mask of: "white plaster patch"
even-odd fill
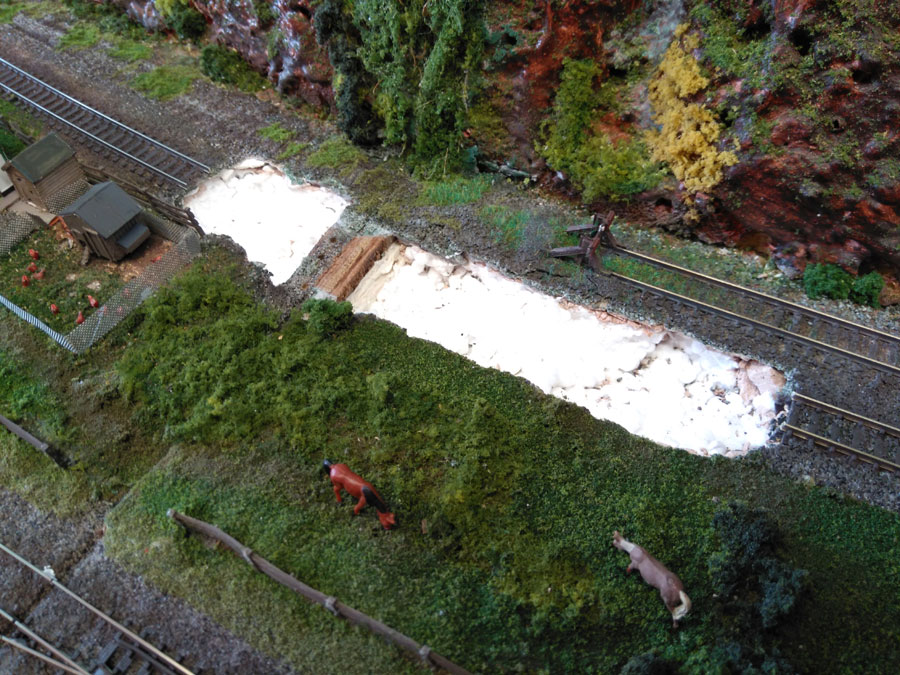
[[[631,432],[671,446],[702,454],[739,455],[766,442],[774,411],[774,396],[786,381],[781,374],[765,366],[710,349],[694,339],[656,327],[645,326],[544,295],[481,264],[456,265],[417,248],[395,245],[382,257],[348,298],[356,311],[372,313],[406,328],[408,335],[434,341],[486,367],[496,368],[526,378],[545,392],[585,407],[596,417],[617,422]]]
[[[228,236],[244,248],[249,260],[262,263],[272,276],[272,284],[279,285],[289,278],[325,232],[337,221],[347,204],[339,195],[323,188],[307,184],[295,184],[276,166],[259,159],[248,159],[232,169],[228,169],[202,183],[184,199],[184,204],[193,211],[200,225],[206,232]]]

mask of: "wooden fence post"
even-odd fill
[[[421,645],[407,636],[357,610],[342,603],[333,596],[329,596],[307,585],[278,568],[268,561],[216,526],[169,509],[166,516],[188,529],[220,542],[257,570],[309,600],[322,606],[336,616],[342,617],[354,624],[362,626],[379,635],[386,638],[403,649],[417,656],[428,667],[438,667],[453,675],[471,675],[468,671],[435,652],[426,645]]]

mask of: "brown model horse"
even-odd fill
[[[358,515],[361,509],[368,504],[374,506],[378,512],[378,518],[385,529],[389,529],[396,524],[396,519],[394,514],[388,511],[387,506],[373,486],[349,469],[346,464],[332,464],[327,458],[323,463],[323,467],[327,470],[333,485],[337,502],[342,503],[341,490],[345,490],[352,496],[359,500],[353,510],[354,515]]]

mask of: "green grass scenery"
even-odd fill
[[[75,321],[80,310],[86,319],[96,310],[90,307],[87,296],[91,295],[101,304],[123,285],[121,278],[104,268],[101,263],[85,267],[81,265],[81,249],[77,246],[70,248],[65,240],[57,238],[52,230],[43,227],[18,244],[6,256],[0,256],[0,294],[35,316],[52,328],[64,334],[77,327]],[[36,250],[41,258],[34,260],[29,254],[29,250]],[[58,315],[51,312],[51,303],[58,307]],[[23,285],[22,276],[28,277],[28,286]],[[35,272],[29,270],[29,265],[34,265]],[[44,270],[43,278],[39,278],[40,270]]]
[[[17,129],[27,136],[34,138],[38,138],[41,134],[43,127],[41,121],[26,111],[19,108],[11,102],[4,99],[0,99],[0,116],[6,124],[13,128]]]
[[[16,16],[28,7],[27,3],[15,2],[4,2],[0,4],[0,24],[10,23]]]
[[[115,46],[107,52],[115,59],[129,63],[148,60],[153,55],[153,50],[151,46],[145,43],[126,39],[122,39],[115,42]]]
[[[120,442],[115,466],[93,471],[85,480],[104,494],[121,485],[132,490],[107,517],[106,552],[272,654],[284,654],[300,671],[339,672],[336,663],[365,663],[368,672],[411,672],[413,666],[392,649],[271,583],[225,551],[209,549],[165,518],[168,507],[214,523],[289,573],[396,628],[475,672],[617,672],[634,657],[676,664],[684,672],[740,672],[794,668],[802,672],[891,672],[900,658],[900,516],[772,475],[760,461],[702,458],[654,444],[539,391],[519,378],[476,366],[432,343],[408,338],[402,328],[370,318],[347,319],[339,307],[311,305],[286,317],[257,303],[232,255],[216,247],[158,292],[77,365],[86,383],[80,399],[63,405],[112,409],[142,443]],[[681,576],[694,608],[677,631],[656,591],[623,570],[629,559],[610,544],[613,529],[646,547]],[[754,539],[749,528],[723,525],[722,508],[732,500],[767,509],[777,530],[764,559],[747,561],[756,583],[733,598],[728,592],[729,552]],[[323,458],[344,462],[376,485],[398,516],[400,527],[386,533],[369,509],[354,518],[350,501],[339,506],[320,467]],[[27,370],[0,375],[0,408],[16,400],[21,415],[47,416],[49,393],[21,394],[32,375]],[[796,580],[796,604],[792,609],[781,580]],[[0,349],[11,340],[0,316]],[[0,445],[0,473],[10,460],[6,446]],[[22,345],[35,364],[47,356]],[[79,434],[80,414],[66,415]],[[836,619],[845,639],[832,639]]]
[[[278,122],[274,122],[266,127],[258,128],[257,133],[263,138],[278,143],[284,143],[290,141],[294,136],[294,132],[284,127]]]
[[[344,135],[338,134],[330,137],[321,143],[315,151],[311,153],[306,162],[308,166],[316,168],[329,168],[340,169],[344,172],[356,168],[366,157],[364,153],[355,146]]]
[[[267,82],[265,78],[254,70],[236,51],[219,45],[211,44],[203,47],[200,58],[200,67],[203,73],[213,81],[232,85],[244,92],[252,93],[267,87]]]
[[[302,153],[309,147],[309,143],[303,142],[298,142],[294,141],[287,144],[283,150],[275,158],[280,161],[284,161],[292,158]]]
[[[86,49],[94,46],[101,40],[101,31],[97,25],[89,23],[80,22],[71,27],[60,39],[57,48],[61,50],[68,49]]]
[[[424,188],[420,193],[420,203],[427,205],[446,206],[467,204],[479,201],[490,188],[493,183],[492,176],[480,175],[473,178],[468,178],[460,176],[454,176],[438,181],[426,182]]]
[[[143,93],[150,98],[164,102],[185,94],[191,90],[194,81],[201,76],[196,67],[187,65],[170,65],[159,67],[147,72],[139,74],[131,80],[131,87]]]

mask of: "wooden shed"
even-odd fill
[[[21,152],[10,160],[4,163],[2,168],[8,175],[20,197],[48,211],[48,201],[52,196],[80,179],[84,180],[84,175],[74,155],[74,151],[56,133],[50,133]]]
[[[86,246],[96,255],[116,262],[138,248],[150,235],[150,231],[144,221],[143,211],[140,205],[115,183],[105,182],[94,185],[87,192],[61,211],[59,215],[69,230],[79,242]]]

